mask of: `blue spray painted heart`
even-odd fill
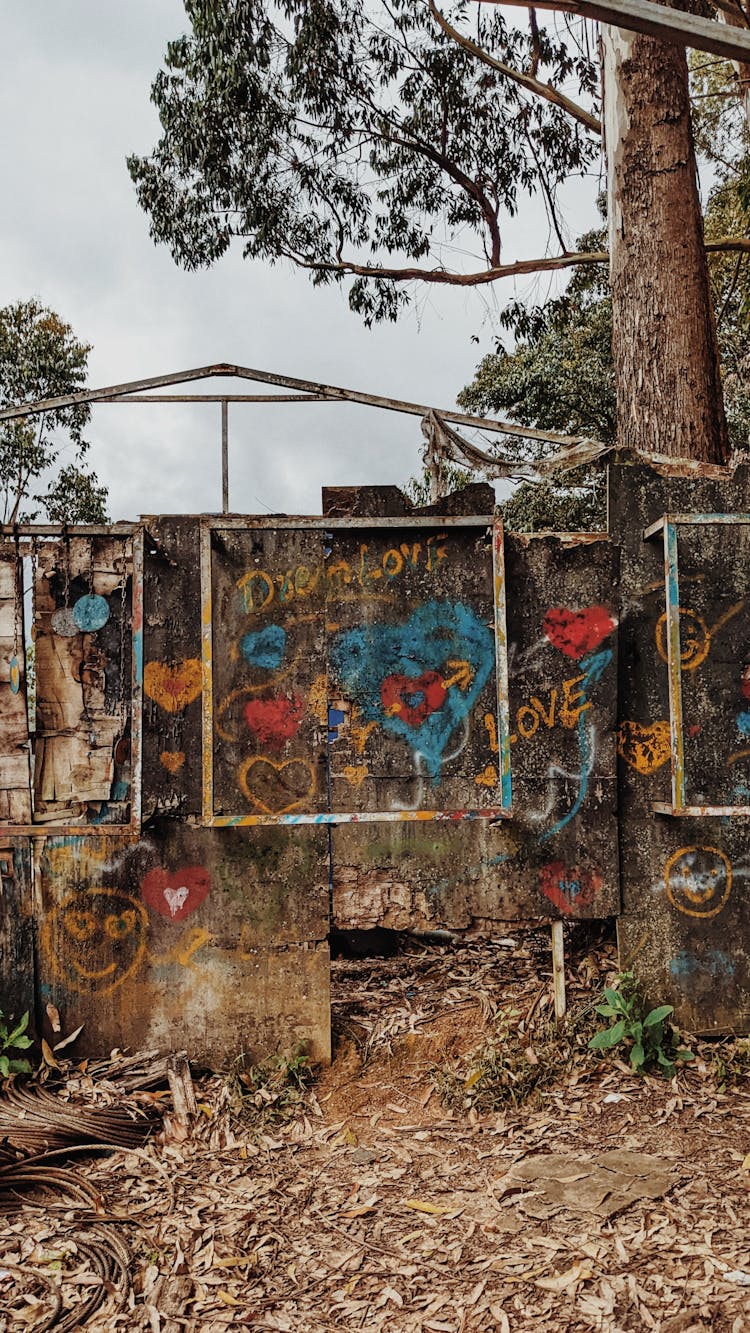
[[[378,624],[339,633],[332,643],[331,663],[345,694],[359,705],[366,720],[378,722],[384,730],[406,741],[415,754],[421,755],[425,770],[435,784],[440,780],[443,754],[454,731],[468,715],[494,667],[494,637],[487,625],[480,621],[472,609],[461,602],[433,601],[419,608],[405,623],[398,625]]]
[[[286,632],[281,625],[271,624],[260,630],[246,633],[243,637],[240,644],[241,651],[245,659],[251,667],[266,670],[277,670],[284,659],[286,648]]]

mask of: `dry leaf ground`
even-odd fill
[[[211,1078],[199,1083],[200,1124],[187,1138],[173,1125],[141,1150],[86,1160],[85,1173],[106,1202],[92,1230],[124,1240],[130,1253],[130,1289],[110,1275],[110,1294],[86,1329],[177,1330],[382,1330],[386,1333],[575,1330],[750,1331],[750,1288],[740,1281],[750,1270],[750,1090],[743,1078],[721,1092],[723,1072],[703,1045],[699,1062],[672,1083],[638,1079],[613,1061],[569,1060],[524,1103],[484,1111],[471,1057],[509,1012],[527,1045],[530,1068],[550,1001],[549,957],[544,933],[533,932],[500,942],[439,948],[413,944],[393,958],[338,961],[333,965],[336,1060],[282,1117],[274,1094],[258,1091],[237,1115],[237,1085]],[[91,1217],[48,1202],[0,1216],[0,1329],[41,1329],[58,1295],[65,1310],[100,1278],[84,1250]],[[618,1148],[663,1158],[665,1196],[638,1200],[609,1218],[561,1207],[511,1167],[532,1154],[553,1152],[591,1161]],[[610,948],[583,939],[571,953],[571,1000],[591,1004],[613,958]],[[109,1097],[105,1083],[88,1090],[93,1101]],[[453,1088],[449,1107],[440,1093]]]

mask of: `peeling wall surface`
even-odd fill
[[[324,490],[324,517],[152,517],[127,532],[5,539],[0,545],[0,980],[5,1010],[33,1009],[41,1034],[50,1002],[90,1054],[118,1047],[187,1048],[193,1058],[217,1067],[244,1050],[254,1058],[301,1044],[319,1061],[329,1056],[329,928],[492,930],[503,920],[617,918],[622,962],[635,968],[656,1000],[674,1002],[680,1021],[705,1032],[750,1027],[746,877],[750,863],[750,486],[744,470],[724,480],[672,476],[621,461],[610,468],[610,534],[520,537],[492,518],[492,488],[477,485],[419,512],[393,487]]]

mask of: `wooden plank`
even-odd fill
[[[23,825],[31,821],[31,766],[26,698],[26,674],[22,579],[22,568],[15,545],[4,545],[0,551],[0,790],[5,798],[0,813],[0,821]]]
[[[132,570],[131,539],[73,539],[68,543],[43,543],[39,551],[35,604],[37,700],[37,739],[34,781],[35,815],[45,819],[59,810],[63,822],[128,822],[132,775],[129,726],[131,715],[132,662],[131,620]],[[99,629],[65,636],[55,632],[54,612],[79,606],[90,593],[106,602],[107,620]]]

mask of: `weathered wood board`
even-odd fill
[[[4,835],[0,839],[0,1006],[6,1023],[20,1019],[27,1010],[30,1014],[32,1031],[34,1026],[35,994],[33,900],[31,845],[27,838],[9,838]]]
[[[208,830],[165,819],[138,839],[123,836],[48,838],[40,859],[41,908],[37,923],[39,992],[55,1002],[67,1030],[85,1022],[85,1050],[103,1055],[113,1047],[187,1049],[194,1061],[218,1068],[244,1050],[254,1057],[265,1056],[277,1048],[304,1045],[313,1059],[329,1059],[327,838],[324,829]]]
[[[393,826],[344,826],[332,830],[334,921],[342,929],[367,928],[378,923],[398,928],[465,928],[475,923],[527,917],[601,917],[615,914],[619,907],[615,770],[617,552],[606,539],[524,538],[506,534],[505,547],[511,759],[513,810],[511,819]],[[451,793],[462,809],[480,808],[488,780],[495,783],[498,758],[496,709],[479,696],[466,715],[467,740]],[[452,534],[457,569],[481,567],[475,535],[468,538],[458,530]]]
[[[36,732],[34,782],[34,822],[57,824],[96,823],[128,824],[130,816],[131,785],[132,607],[132,544],[129,538],[73,538],[66,542],[46,542],[39,545],[35,597],[36,687]]]
[[[26,698],[27,683],[26,676],[22,579],[22,565],[15,546],[5,543],[0,549],[0,824],[28,824],[31,820],[31,759]]]
[[[144,546],[144,617],[143,806],[144,816],[164,814],[177,818],[200,814],[202,797],[201,762],[201,666],[200,527],[197,519],[168,516],[145,519]]]

